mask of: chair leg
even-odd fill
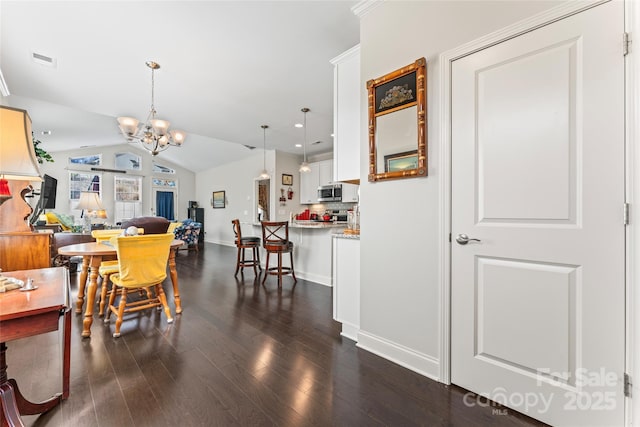
[[[258,246],[257,245],[255,249],[256,253],[256,257],[259,270],[262,271],[262,268],[260,262],[260,247]]]
[[[99,317],[105,316],[104,315],[104,308],[106,304],[106,301],[108,289],[108,283],[110,279],[110,274],[106,274],[103,278],[102,281],[101,292],[99,308]],[[107,309],[108,311],[108,306]]]
[[[264,284],[268,275],[269,271],[269,264],[270,256],[270,252],[267,251],[267,254],[265,268],[265,273],[262,282],[262,284]]]
[[[257,260],[256,258],[257,248],[258,247],[254,246],[252,248],[252,255],[253,263],[254,275],[257,276],[258,274],[256,266]]]
[[[112,291],[109,295],[109,301],[106,313],[105,314],[104,321],[105,323],[109,323],[110,318],[112,310],[113,311],[115,311],[115,306],[114,306],[116,294],[118,293],[117,288],[114,284],[112,287]]]
[[[278,288],[280,289],[282,286],[282,252],[278,252]]]
[[[167,302],[166,296],[163,289],[162,284],[158,284],[157,286],[156,284],[156,294],[162,305],[166,316],[167,316],[167,322],[172,324],[173,320],[173,319],[171,315],[170,309]]]
[[[123,318],[126,305],[127,292],[127,288],[122,288],[122,290],[120,298],[121,298],[119,303],[117,317],[115,325],[115,331],[113,335],[114,338],[118,338],[120,335],[120,329],[123,322]]]
[[[241,250],[242,250],[239,246],[237,249],[237,260],[235,274],[234,276],[237,277],[238,272],[240,268],[241,258]]]
[[[294,283],[297,283],[297,279],[295,275],[294,269],[293,252],[292,250],[290,253],[290,257],[291,273],[294,280]]]

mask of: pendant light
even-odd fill
[[[259,174],[259,179],[270,179],[270,176],[266,168],[266,129],[270,126],[266,125],[260,125],[263,130],[263,169],[260,175]]]
[[[304,173],[308,173],[312,171],[307,161],[306,153],[307,137],[307,131],[306,114],[311,110],[305,107],[300,110],[304,113],[304,120],[303,124],[304,130],[303,155],[303,161],[300,166],[299,172]]]

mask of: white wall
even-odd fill
[[[243,222],[249,223],[254,221],[255,181],[263,168],[263,157],[262,150],[255,150],[254,154],[244,159],[201,172],[196,175],[196,199],[201,207],[205,207],[205,241],[226,245],[234,245],[234,237],[231,221],[236,218]],[[299,212],[301,207],[298,203],[299,179],[298,168],[300,161],[299,156],[292,155],[271,150],[267,150],[266,157],[266,168],[271,176],[270,199],[270,217],[279,220],[288,220],[290,211]],[[294,198],[283,207],[279,206],[280,188],[289,188],[282,185],[282,173],[293,175]],[[212,191],[225,191],[227,206],[223,209],[213,209],[211,205]]]
[[[428,177],[373,183],[367,182],[368,160],[367,109],[366,90],[361,101],[361,179],[360,196],[361,218],[361,312],[359,342],[360,346],[434,378],[439,378],[440,330],[440,302],[438,269],[439,249],[438,230],[440,171],[436,168],[439,151],[439,113],[436,109],[438,98],[438,54],[557,5],[562,2],[531,1],[427,1],[421,2],[387,1],[368,11],[361,19],[361,81],[366,82],[425,57],[427,61],[427,134]],[[393,30],[389,32],[389,23],[394,23]]]
[[[74,150],[54,152],[50,153],[54,159],[53,163],[45,162],[39,166],[41,174],[48,174],[58,180],[55,212],[70,214],[69,197],[69,171],[91,172],[88,165],[69,164],[68,157],[76,157],[102,154],[102,164],[96,167],[115,169],[115,153],[131,152],[141,157],[141,171],[128,171],[124,176],[143,176],[143,200],[141,217],[152,215],[152,192],[151,185],[153,177],[164,179],[174,179],[178,181],[176,217],[180,219],[186,218],[188,201],[193,200],[195,193],[195,174],[160,157],[153,158],[150,153],[142,149],[137,149],[130,143],[110,146],[81,148]],[[113,218],[114,206],[114,173],[108,172],[93,172],[102,174],[102,201],[109,216],[106,222],[111,222]],[[176,174],[153,173],[152,168],[152,161],[174,169]],[[180,149],[171,146],[168,150]],[[32,199],[34,203],[38,201],[37,197]],[[40,188],[35,183],[34,188]],[[77,217],[75,222],[80,223]]]

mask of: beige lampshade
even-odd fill
[[[27,111],[10,107],[0,105],[0,177],[9,180],[34,181],[42,181],[32,140],[31,121]]]
[[[81,193],[79,201],[76,209],[91,211],[95,211],[104,210],[98,192],[84,191]]]

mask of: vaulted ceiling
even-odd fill
[[[188,135],[183,148],[171,148],[158,156],[197,172],[252,153],[245,145],[263,147],[262,124],[268,124],[267,148],[302,154],[302,149],[293,145],[304,141],[304,130],[293,126],[303,121],[302,107],[310,108],[307,118],[307,154],[331,151],[333,120],[333,67],[328,61],[359,42],[359,20],[351,11],[354,1],[23,1],[1,0],[0,5],[0,67],[11,95],[0,98],[0,104],[26,109],[32,118],[34,132],[45,150],[53,152],[81,147],[121,144],[125,141],[118,128],[116,116],[129,116],[146,120],[151,102],[151,71],[144,63],[152,59],[162,66],[155,74],[155,106],[159,117],[171,121],[171,128],[185,130]]]

